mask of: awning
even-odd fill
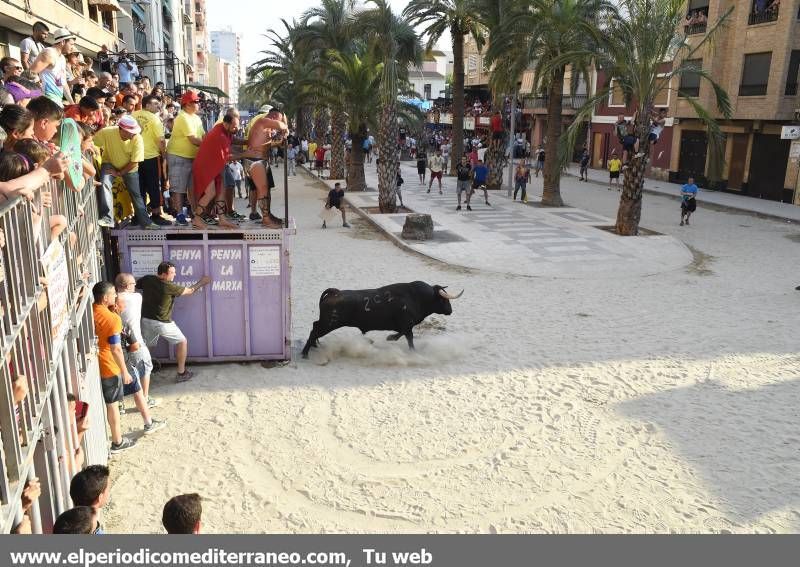
[[[103,11],[121,11],[121,8],[117,0],[89,0],[89,6],[95,6],[98,10]]]
[[[184,89],[192,89],[205,92],[221,98],[230,98],[229,95],[217,87],[204,85],[194,84],[184,84],[180,86]]]

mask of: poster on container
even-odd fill
[[[163,251],[161,247],[130,247],[131,268],[131,272],[134,277],[138,279],[146,275],[156,274],[157,267],[163,260]]]
[[[69,290],[69,277],[65,252],[62,246],[57,240],[50,244],[41,260],[47,282],[46,290],[51,316],[51,336],[54,345],[58,345],[65,337],[69,326],[68,294]]]
[[[281,272],[280,253],[280,247],[252,247],[249,249],[250,271],[250,277],[267,276],[279,276]]]

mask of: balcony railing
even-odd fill
[[[777,6],[765,9],[759,12],[754,11],[750,13],[748,20],[748,25],[753,25],[766,23],[776,21],[779,15],[779,9]]]
[[[577,94],[575,95],[564,95],[562,99],[562,108],[567,109],[579,109],[585,105],[588,100],[588,94]],[[529,96],[523,98],[523,109],[536,109],[547,108],[550,96],[544,95],[542,96]]]
[[[684,28],[685,35],[690,35],[705,34],[707,29],[707,23],[700,24],[687,25]]]

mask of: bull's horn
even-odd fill
[[[461,297],[465,291],[463,290],[459,293],[456,295],[452,295],[445,291],[445,289],[444,288],[439,291],[440,296],[446,299],[451,300],[457,299]]]

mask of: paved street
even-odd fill
[[[564,272],[532,278],[486,270],[455,268],[400,249],[372,226],[350,213],[351,228],[319,228],[325,187],[303,173],[292,180],[290,210],[299,224],[293,255],[293,337],[303,342],[317,316],[320,292],[329,287],[364,288],[417,279],[466,290],[449,317],[434,315],[416,328],[417,350],[384,340],[386,333],[341,329],[322,339],[310,358],[267,370],[256,364],[195,365],[192,384],[173,384],[171,371],[155,374],[152,389],[162,401],[157,414],[171,423],[145,458],[134,450],[114,458],[115,481],[105,519],[110,531],[150,532],[158,524],[164,500],[178,492],[200,491],[204,498],[204,532],[797,532],[800,528],[800,497],[797,425],[800,421],[800,360],[796,328],[800,315],[797,225],[700,208],[691,227],[680,227],[677,201],[647,194],[642,224],[690,248],[685,264],[650,275],[593,278],[569,277],[568,268],[580,269],[581,261],[556,262]],[[564,180],[566,202],[594,217],[613,218],[618,195],[600,186]],[[434,196],[431,207],[450,230],[462,227],[481,235],[487,259],[499,248],[487,216],[462,221]],[[515,225],[516,240],[523,240],[528,209],[495,195],[493,202]],[[403,170],[410,202],[428,199],[415,188],[413,172]],[[123,416],[124,431],[141,428],[141,419],[134,414]],[[548,231],[565,219],[540,220]]]

